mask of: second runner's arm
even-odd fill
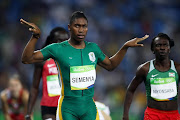
[[[124,107],[123,116],[123,120],[129,120],[129,112],[130,106],[132,102],[133,97],[136,89],[146,78],[146,71],[145,67],[141,65],[141,66],[138,67],[137,71],[135,76],[129,85],[127,89],[126,96],[124,102]]]
[[[27,114],[25,114],[29,116],[30,117],[25,119],[27,120],[31,120],[31,118],[30,118],[32,115],[32,111],[38,95],[39,91],[39,85],[42,74],[43,65],[41,62],[40,64],[36,64],[35,66],[33,78],[33,85],[32,85],[28,101]]]

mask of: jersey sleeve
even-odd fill
[[[50,58],[55,59],[55,55],[56,53],[55,46],[56,48],[55,44],[50,44],[52,45],[49,45],[44,48],[40,50],[43,55],[44,59],[45,60],[46,60]]]
[[[102,51],[96,43],[97,54],[98,58],[98,62],[97,60],[98,63],[103,61],[104,60],[106,56]]]

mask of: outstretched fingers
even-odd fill
[[[136,46],[141,47],[145,45],[142,44],[137,44],[140,42],[148,38],[149,36],[150,35],[145,35],[145,36],[141,38],[137,38],[136,45]]]
[[[28,22],[23,19],[20,19],[21,24],[23,24],[27,26],[28,26],[29,30],[30,31],[34,33],[35,34],[40,34],[41,32],[39,28],[33,23]]]
[[[137,43],[142,41],[148,38],[149,36],[150,35],[145,35],[145,36],[141,38],[137,38]]]
[[[20,19],[21,24],[24,24],[30,27],[33,27],[31,23],[28,22],[23,19]]]

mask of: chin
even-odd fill
[[[77,38],[76,40],[80,42],[84,41],[85,39],[84,38],[82,39]]]

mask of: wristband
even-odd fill
[[[37,39],[41,38],[40,37],[40,34],[34,34],[33,32],[32,36]]]

